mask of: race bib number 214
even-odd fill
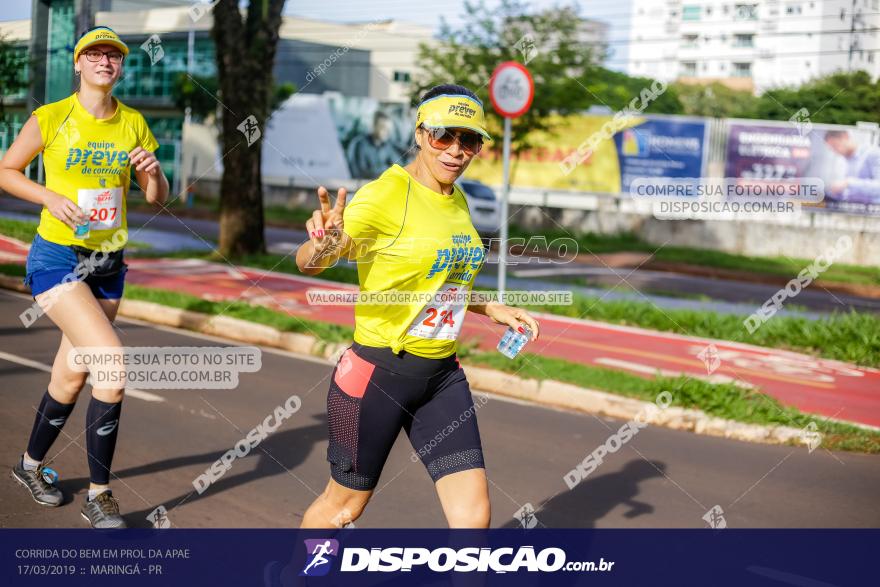
[[[424,338],[450,340],[456,340],[460,332],[466,309],[466,295],[468,290],[466,286],[448,283],[439,289],[432,302],[426,305],[421,312],[413,321],[408,331],[408,335]]]

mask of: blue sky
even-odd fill
[[[439,26],[441,14],[453,25],[460,24],[464,0],[438,0],[434,2],[414,2],[410,0],[322,0],[318,2],[304,2],[300,0],[288,0],[285,9],[286,13],[312,18],[342,21],[365,21],[377,19],[392,18],[410,21],[429,26]],[[626,37],[630,0],[586,0],[563,2],[559,0],[531,0],[527,5],[536,9],[562,4],[577,4],[583,16],[604,20],[612,26],[609,33],[611,47],[615,52],[610,65],[616,68],[623,66],[622,42]],[[0,4],[0,21],[30,18],[31,0],[3,0]],[[152,0],[155,4],[162,5],[164,0]],[[490,0],[486,4],[490,6],[498,3]]]

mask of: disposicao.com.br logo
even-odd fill
[[[533,546],[525,545],[516,548],[508,547],[493,548],[481,547],[449,548],[395,547],[376,548],[346,547],[342,552],[339,572],[410,572],[415,567],[424,567],[433,572],[443,573],[451,571],[462,572],[492,572],[496,573],[578,571],[611,571],[614,562],[602,559],[598,562],[590,561],[566,561],[566,552],[560,548],[550,547],[537,551]],[[313,576],[326,575],[332,567],[332,558],[340,554],[338,541],[330,539],[305,540],[308,557],[300,576]]]
[[[339,544],[337,540],[333,539],[306,539],[304,542],[308,554],[306,564],[299,576],[322,576],[327,574],[330,570],[332,565],[332,560],[339,554]]]

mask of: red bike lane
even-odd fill
[[[622,370],[643,376],[684,374],[712,381],[729,381],[744,387],[756,387],[783,403],[825,417],[880,426],[880,370],[861,367],[834,360],[821,359],[798,353],[749,345],[541,314],[541,338],[527,347],[527,352],[584,364]],[[354,326],[353,307],[349,305],[309,305],[306,294],[311,290],[357,291],[355,287],[314,278],[208,262],[194,259],[132,259],[127,279],[129,283],[181,292],[216,301],[243,300],[307,319]],[[493,350],[504,330],[484,316],[470,314],[463,327],[462,340],[476,342],[480,349]],[[16,241],[0,237],[0,262],[23,262],[27,249]]]

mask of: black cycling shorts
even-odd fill
[[[355,343],[341,357],[334,370],[327,400],[329,439],[327,458],[331,465],[331,477],[340,484],[354,490],[371,490],[375,488],[390,451],[401,429],[405,430],[415,452],[435,482],[447,474],[477,468],[484,468],[482,449],[473,399],[464,372],[455,355],[442,359],[423,358],[404,352],[396,355],[388,348],[368,347]]]

